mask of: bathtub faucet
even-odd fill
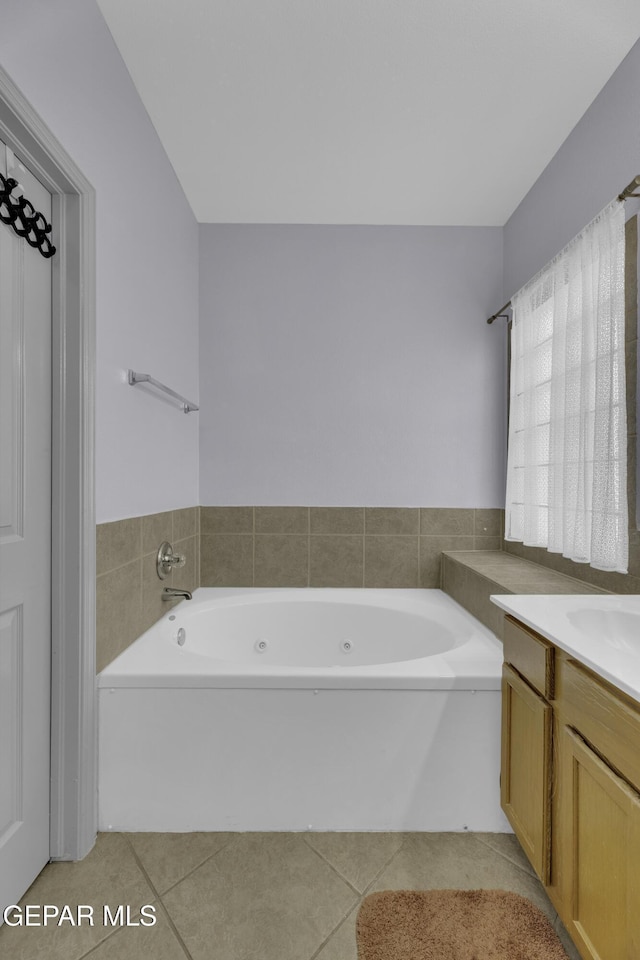
[[[192,600],[192,593],[188,590],[180,588],[166,587],[163,590],[161,599],[164,601],[171,601],[179,598],[183,598],[188,600]]]

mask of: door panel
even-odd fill
[[[51,497],[51,260],[46,260],[8,226],[0,222],[0,909],[18,900],[49,858],[50,661]],[[50,220],[52,200],[43,186],[25,169],[9,170],[9,175],[20,181],[30,202]],[[0,169],[3,173],[4,145],[0,143]]]

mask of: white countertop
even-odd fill
[[[534,630],[640,703],[640,595],[494,595],[490,597],[492,602]]]

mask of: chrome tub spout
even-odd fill
[[[192,600],[192,593],[188,590],[180,588],[164,587],[162,594],[162,601],[171,601],[182,598],[189,600]]]

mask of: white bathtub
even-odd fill
[[[199,588],[191,601],[182,601],[99,675],[99,829],[175,831],[204,830],[509,830],[499,806],[501,645],[494,635],[439,590],[235,589]]]

